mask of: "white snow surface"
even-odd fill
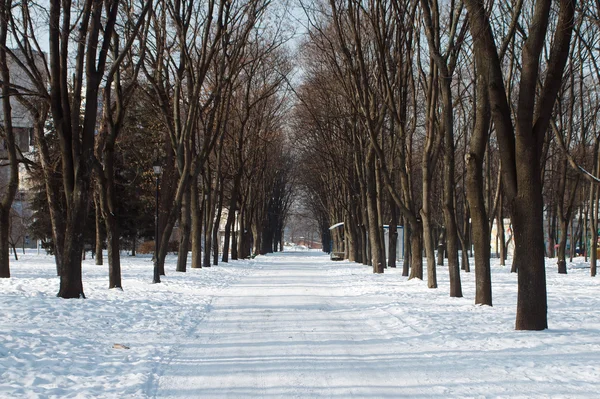
[[[107,266],[96,266],[91,259],[84,261],[83,275],[86,300],[64,300],[56,297],[58,285],[53,258],[29,253],[11,263],[12,278],[0,280],[0,398],[598,398],[600,390],[600,338],[599,279],[591,277],[582,257],[569,264],[568,275],[556,274],[556,259],[547,260],[549,330],[538,332],[514,331],[517,276],[493,260],[493,307],[474,305],[474,273],[461,273],[464,298],[449,298],[447,268],[438,266],[438,289],[427,289],[426,282],[402,278],[400,269],[387,269],[383,275],[372,274],[370,267],[344,262],[333,262],[319,252],[287,252],[181,273],[175,272],[175,258],[169,258],[163,284],[151,284],[152,264],[150,257],[122,257],[124,291],[108,289]]]

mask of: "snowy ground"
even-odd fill
[[[599,280],[591,278],[581,258],[569,267],[569,275],[557,275],[554,260],[548,260],[549,330],[541,332],[514,332],[516,300],[516,276],[507,267],[493,266],[494,307],[473,306],[474,273],[462,274],[464,299],[449,299],[446,268],[438,267],[439,289],[430,291],[422,281],[407,281],[398,270],[387,269],[385,275],[373,275],[368,267],[342,262],[332,262],[318,252],[297,251],[183,273],[174,272],[175,260],[170,258],[163,284],[151,285],[152,265],[149,257],[122,257],[124,291],[108,290],[107,266],[94,266],[92,259],[84,262],[84,284],[87,300],[62,300],[55,297],[58,287],[52,258],[30,254],[11,264],[12,279],[0,280],[0,398],[351,398],[598,398],[600,389],[600,338]],[[115,343],[129,348],[114,348]]]

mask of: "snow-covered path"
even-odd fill
[[[169,365],[160,370],[155,398],[374,398],[521,397],[596,397],[599,387],[599,347],[593,335],[566,330],[550,332],[513,332],[510,312],[474,306],[469,299],[449,299],[442,290],[426,290],[421,282],[400,281],[399,270],[390,270],[386,277],[373,275],[363,266],[338,263],[333,266],[327,258],[317,253],[289,253],[261,258],[258,269],[226,288],[213,300],[208,314],[182,346]],[[438,304],[424,303],[422,293]]]
[[[270,258],[262,269],[223,291],[213,302],[210,312],[195,334],[196,341],[188,343],[182,350],[182,354],[172,361],[160,380],[160,389],[155,397],[203,397],[210,398],[233,397],[239,398],[258,397],[304,398],[317,396],[336,397],[397,397],[395,386],[395,371],[391,363],[398,348],[392,349],[387,342],[391,337],[370,318],[361,318],[358,310],[349,305],[335,279],[323,270],[324,257],[306,256],[300,258],[292,253]]]

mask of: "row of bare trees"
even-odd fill
[[[138,173],[147,186],[152,177],[151,163],[159,162],[163,168],[154,268],[154,282],[160,282],[173,230],[177,224],[179,232],[177,271],[185,272],[190,248],[193,268],[217,265],[221,250],[223,260],[236,259],[277,250],[282,246],[282,233],[292,193],[292,157],[286,150],[284,114],[290,105],[285,88],[291,68],[286,42],[291,35],[282,18],[287,6],[267,0],[227,1],[159,0],[149,1],[123,0],[70,2],[50,1],[48,9],[37,3],[6,1],[1,4],[0,65],[5,138],[11,170],[9,188],[0,205],[0,267],[3,277],[10,277],[5,215],[17,191],[19,161],[42,172],[52,228],[51,236],[60,283],[59,298],[83,298],[82,256],[88,211],[94,206],[98,233],[105,230],[109,272],[109,288],[122,288],[120,259],[122,234],[118,215],[120,164],[138,163]],[[12,103],[24,106],[33,122],[35,149],[33,157],[18,153],[11,127]],[[143,160],[124,160],[125,147],[134,145],[145,149],[134,153]],[[222,250],[219,233],[223,209],[228,213]],[[97,263],[102,263],[102,241],[97,239]],[[43,26],[50,28],[47,36],[42,36]]]
[[[305,80],[298,90],[299,104],[295,110],[296,136],[305,176],[318,171],[320,178],[302,181],[307,200],[329,241],[327,226],[344,221],[344,236],[333,230],[331,240],[343,242],[347,259],[372,265],[374,273],[382,273],[385,266],[395,267],[395,225],[402,224],[405,230],[404,275],[422,279],[425,258],[428,287],[437,288],[435,246],[443,250],[447,257],[451,296],[462,297],[459,253],[462,249],[462,270],[470,271],[468,252],[474,251],[476,282],[475,303],[492,305],[490,258],[490,232],[496,218],[504,263],[506,240],[514,239],[513,271],[518,271],[517,329],[538,330],[547,328],[545,255],[553,256],[557,237],[559,272],[566,273],[565,250],[571,221],[578,216],[578,228],[571,238],[571,247],[586,247],[595,274],[598,216],[598,99],[596,87],[599,81],[597,34],[600,3],[569,0],[518,0],[486,3],[475,0],[440,2],[436,0],[331,0],[302,3],[309,20],[308,37],[302,47]],[[390,253],[385,255],[382,226],[390,224]],[[512,238],[504,235],[504,217],[510,217]],[[551,238],[545,240],[545,225]]]

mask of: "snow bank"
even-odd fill
[[[147,397],[146,392],[154,385],[158,365],[169,361],[176,351],[180,339],[187,337],[207,312],[214,293],[251,271],[252,261],[237,262],[224,266],[198,270],[191,269],[186,273],[175,273],[175,258],[167,259],[167,275],[161,284],[152,284],[152,260],[148,257],[122,257],[123,290],[108,290],[107,266],[96,266],[93,260],[84,260],[83,273],[85,300],[64,300],[56,297],[59,283],[52,257],[27,254],[11,264],[12,278],[0,280],[0,306],[3,316],[0,326],[0,397],[5,398],[106,398]]]

